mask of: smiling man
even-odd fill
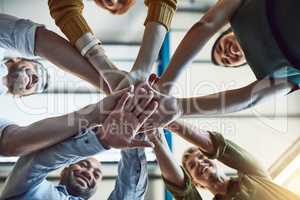
[[[1,80],[0,85],[0,95],[7,93],[16,96],[24,96],[43,92],[47,89],[48,85],[49,75],[45,67],[39,62],[35,60],[31,60],[24,58],[8,58],[3,60],[3,62],[0,66],[0,76]]]
[[[145,153],[143,147],[151,147],[152,143],[145,141],[141,135],[137,135],[138,131],[147,120],[156,110],[158,106],[158,102],[151,97],[142,99],[136,106],[129,93],[124,93],[113,110],[101,125],[92,126],[81,131],[77,135],[58,144],[20,157],[6,181],[0,199],[3,200],[11,199],[34,200],[87,200],[95,193],[97,186],[102,176],[99,162],[92,158],[86,158],[95,154],[103,152],[111,148],[117,148],[122,149],[121,154],[121,160],[118,167],[118,174],[115,187],[108,200],[143,200],[147,186],[147,163]],[[59,184],[55,185],[46,180],[47,175],[51,172],[64,166],[68,166],[62,171]],[[138,112],[137,108],[143,108]]]

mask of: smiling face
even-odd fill
[[[246,59],[243,51],[234,34],[232,31],[228,31],[230,32],[226,32],[219,37],[216,42],[212,50],[212,58],[213,62],[217,65],[222,65],[226,67],[237,67],[246,64]]]
[[[218,167],[214,161],[206,158],[201,152],[198,148],[192,148],[185,152],[183,159],[183,165],[186,170],[190,175],[194,183],[199,186],[209,189],[214,188],[216,184],[218,184],[223,175]]]
[[[7,81],[7,85],[9,92],[10,93],[16,96],[23,96],[32,94],[43,91],[45,88],[47,84],[48,79],[48,75],[47,72],[42,69],[43,67],[38,63],[28,60],[20,58],[13,58],[6,61],[5,64],[7,66],[8,70]]]
[[[109,11],[113,14],[117,14],[118,15],[126,13],[131,7],[132,6],[134,5],[135,1],[133,0],[95,0],[96,4],[102,8],[103,8]]]
[[[87,199],[89,198],[95,193],[97,185],[97,181],[101,180],[102,178],[102,173],[100,169],[101,165],[100,166],[100,162],[93,158],[89,158],[87,159],[86,159],[71,165],[63,170],[61,176],[61,184],[66,186],[67,190],[68,190],[69,194]]]

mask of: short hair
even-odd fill
[[[124,0],[124,2],[122,2],[122,6],[123,5],[120,9],[115,10],[111,10],[107,9],[103,3],[103,1],[101,0],[94,0],[95,2],[98,6],[107,10],[111,13],[116,15],[120,15],[125,13],[134,5],[135,1],[136,0]]]
[[[49,87],[49,83],[50,77],[49,73],[47,69],[42,63],[35,59],[31,59],[22,57],[17,57],[22,61],[24,61],[33,63],[37,66],[40,73],[42,77],[42,81],[43,86],[41,90],[36,92],[38,93],[42,93],[46,91],[47,91],[48,87]],[[5,63],[10,61],[11,59],[12,61],[12,57],[6,57],[1,61]]]
[[[228,34],[233,32],[232,28],[231,27],[229,28],[225,31],[220,34],[214,43],[214,44],[211,50],[211,60],[214,65],[220,66],[220,65],[216,60],[214,54],[215,50],[217,46],[217,45],[224,36]],[[247,64],[247,62],[241,64],[240,65],[234,66],[232,67],[238,67],[243,66]],[[226,65],[225,67],[227,67]]]
[[[41,73],[43,81],[43,86],[41,91],[38,91],[38,93],[42,93],[47,91],[48,90],[50,77],[49,73],[47,69],[42,63],[35,59],[33,59],[21,58],[22,61],[32,62],[32,63],[36,64],[36,67],[37,65],[40,71],[41,69]]]

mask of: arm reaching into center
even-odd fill
[[[183,69],[189,64],[196,55],[204,46],[211,37],[226,24],[230,21],[229,20],[239,6],[243,0],[219,0],[212,8],[208,10],[206,14],[202,17],[200,21],[193,25],[192,27],[185,36],[176,50],[166,71],[161,78],[160,82],[158,84],[158,88],[163,92],[168,94],[171,89],[173,84],[178,77]]]

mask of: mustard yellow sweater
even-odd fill
[[[70,41],[72,45],[83,35],[88,32],[93,32],[82,15],[82,11],[84,7],[83,0],[48,0],[49,10],[50,8],[50,13],[56,24],[62,31]],[[169,30],[172,19],[176,9],[177,4],[177,0],[145,0],[145,5],[148,6],[148,15],[146,19],[145,24],[149,22],[157,22],[163,25]]]

